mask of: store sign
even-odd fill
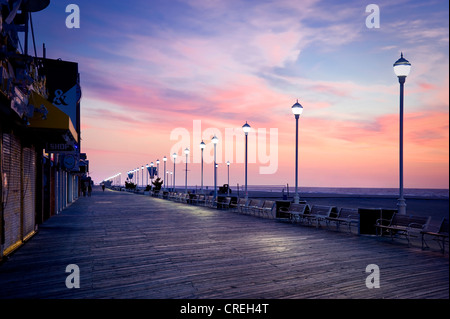
[[[79,82],[78,64],[77,63],[58,60],[46,59],[44,60],[46,81],[49,94],[48,99],[53,105],[57,107],[70,117],[78,133],[80,112],[79,112],[81,93]]]
[[[157,176],[157,168],[155,167],[147,167],[147,169],[149,173],[151,179],[153,179],[156,174]]]
[[[47,143],[46,147],[45,149],[47,153],[62,153],[75,152],[76,150],[76,146],[72,144],[62,143]]]
[[[71,152],[73,153],[68,153],[64,155],[63,160],[63,164],[66,169],[73,171],[79,171],[79,158],[77,153],[75,152]]]

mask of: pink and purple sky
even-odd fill
[[[294,185],[295,151],[295,121],[290,108],[298,100],[305,108],[299,122],[299,187],[398,187],[399,157],[399,84],[392,67],[402,51],[413,67],[405,85],[404,152],[404,182],[406,188],[449,188],[449,6],[447,1],[379,1],[366,3],[359,1],[278,0],[254,1],[231,0],[141,1],[52,1],[46,10],[32,14],[39,56],[42,43],[46,44],[48,58],[78,62],[82,87],[81,114],[81,148],[90,161],[90,174],[96,183],[117,173],[122,173],[122,184],[128,171],[168,156],[168,170],[173,170],[172,152],[178,152],[176,171],[177,185],[185,186],[184,148],[190,148],[188,185],[200,185],[200,173],[198,135],[207,143],[204,184],[213,185],[212,147],[210,140],[214,132],[221,134],[218,176],[218,186],[227,182],[226,161],[230,160],[230,185],[244,184],[243,137],[238,133],[231,146],[223,143],[227,130],[240,128],[247,120],[254,130],[267,130],[265,146],[258,134],[258,146],[252,145],[253,162],[249,164],[249,185]],[[76,3],[80,9],[80,29],[66,29],[66,5]],[[376,3],[380,10],[380,28],[368,28],[366,6]],[[261,173],[261,167],[268,166],[264,153],[269,155],[273,170]],[[270,129],[277,130],[275,142],[269,136]],[[189,136],[177,137],[179,131],[186,131]],[[201,123],[201,132],[195,132],[196,123]],[[235,153],[226,152],[230,146]]]

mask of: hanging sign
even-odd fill
[[[149,173],[151,179],[153,179],[156,174],[157,176],[157,169],[158,168],[149,166],[148,168],[147,166],[147,169]]]

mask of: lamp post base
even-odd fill
[[[406,202],[404,198],[399,198],[397,203],[398,213],[398,214],[405,215],[406,215]]]
[[[299,204],[299,195],[297,192],[294,197],[294,202],[295,204]]]

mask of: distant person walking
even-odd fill
[[[105,184],[102,184],[102,189],[104,193],[105,188]]]
[[[81,190],[84,197],[86,196],[86,186],[85,182],[82,182],[81,185]]]
[[[89,182],[88,187],[88,197],[91,197],[92,189],[92,182]]]

